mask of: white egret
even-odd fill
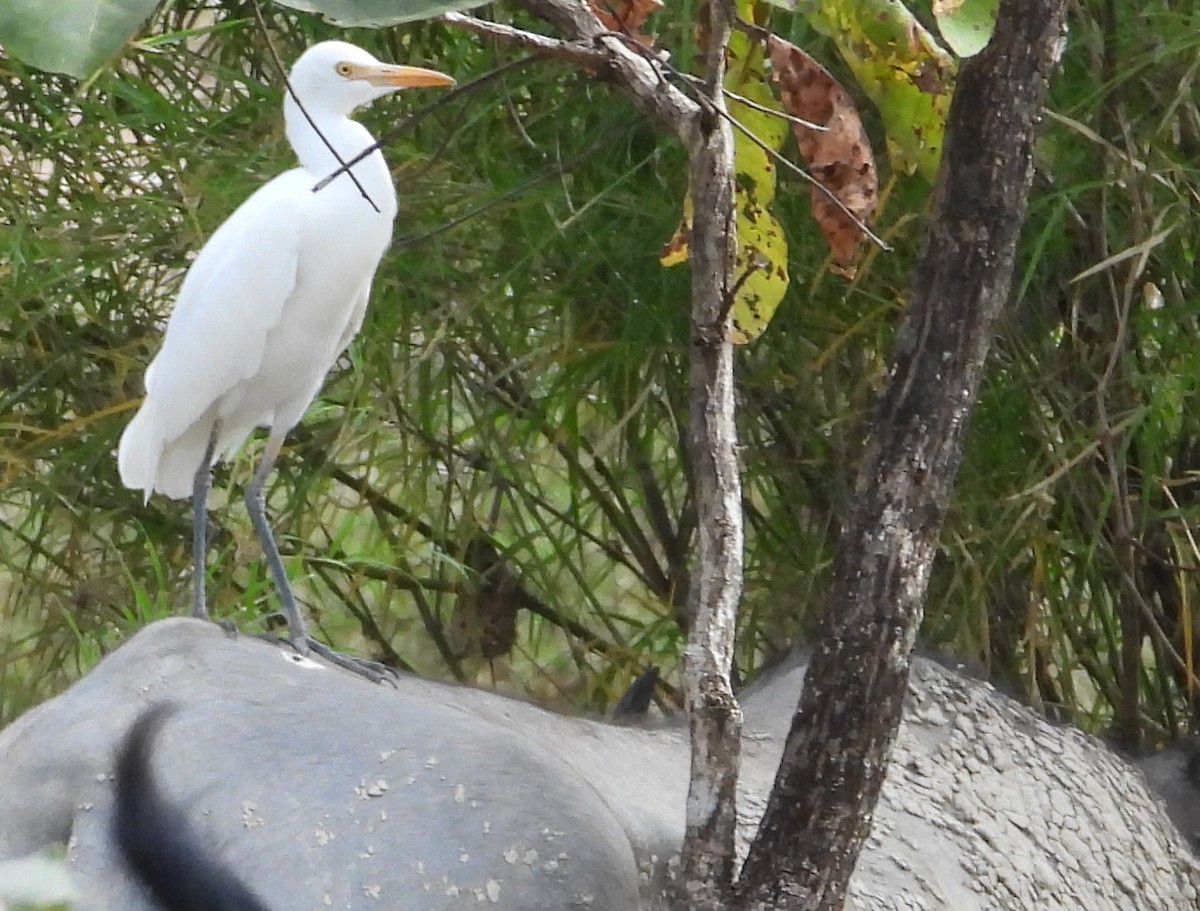
[[[119,472],[125,486],[174,498],[193,497],[193,615],[208,619],[204,574],[207,548],[206,505],[213,463],[235,452],[257,425],[271,428],[262,459],[246,491],[247,507],[277,585],[292,645],[302,654],[312,650],[361,672],[363,663],[340,657],[311,638],[295,601],[265,513],[264,485],[289,430],[298,422],[317,393],[328,370],[361,327],[374,273],[390,241],[398,201],[383,155],[377,150],[318,190],[316,184],[375,143],[367,129],[349,118],[356,109],[403,87],[453,85],[451,77],[423,68],[383,64],[358,46],[330,40],[307,49],[289,75],[294,96],[284,93],[286,134],[300,165],[276,177],[249,197],[211,236],[186,274],[159,352],[146,372],[144,402],[122,435],[118,453]]]

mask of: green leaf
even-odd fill
[[[735,344],[747,344],[763,333],[778,307],[789,285],[787,241],[780,223],[768,209],[750,207],[740,198],[736,218],[738,245],[734,276],[736,289],[731,315],[730,340]]]
[[[117,55],[159,4],[159,0],[0,0],[0,43],[10,55],[33,67],[85,79]],[[482,0],[279,0],[284,5],[298,10],[320,14],[340,26],[378,27],[434,17],[446,12],[482,6]]]
[[[834,41],[861,88],[880,112],[887,132],[889,158],[894,169],[904,174],[918,171],[931,182],[935,176],[944,138],[944,128],[957,69],[956,62],[898,0],[809,0],[798,5],[814,27]]]
[[[934,0],[932,10],[942,37],[953,52],[960,57],[973,56],[983,49],[990,39],[994,29],[999,0]]]
[[[0,43],[10,55],[33,67],[85,79],[118,53],[159,4],[157,0],[19,0],[0,1]]]
[[[302,11],[316,13],[336,24],[349,27],[379,27],[432,18],[451,11],[475,8],[485,5],[486,0],[277,0],[282,5]]]

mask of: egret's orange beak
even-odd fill
[[[399,88],[418,87],[452,86],[456,84],[452,77],[433,70],[413,66],[381,64],[377,66],[356,66],[352,78],[364,79],[372,85],[377,87],[390,86]]]

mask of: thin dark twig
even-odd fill
[[[296,93],[288,77],[287,72],[271,40],[258,0],[254,0],[252,6],[257,24],[261,32],[270,55],[283,80],[286,90],[309,124],[341,167],[335,174],[345,170],[362,196],[371,206],[377,214],[381,211],[357,178],[344,162],[340,154],[318,127]],[[353,160],[356,162],[367,156],[363,155]]]
[[[732,23],[733,27],[744,33],[750,38],[755,41],[763,43],[767,42],[773,35],[769,30],[745,19],[739,15],[735,11],[732,17]]]
[[[783,111],[768,107],[749,98],[726,88],[722,88],[724,95],[746,106],[761,112],[792,123],[798,124],[815,131],[827,132],[829,127],[809,121]]]
[[[438,99],[413,113],[383,134],[381,138],[327,176],[321,179],[313,188],[314,193],[321,190],[340,175],[387,143],[392,141],[413,125],[435,111],[453,102],[465,94],[475,90],[509,72],[541,58],[536,55],[527,55],[504,64],[442,95]]]

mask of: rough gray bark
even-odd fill
[[[724,909],[734,879],[737,781],[742,717],[730,680],[738,607],[742,589],[743,537],[740,476],[736,448],[733,350],[727,336],[736,233],[733,211],[734,146],[722,91],[732,10],[726,0],[710,0],[705,87],[708,102],[688,133],[689,178],[694,210],[689,251],[692,272],[689,459],[697,509],[697,546],[691,575],[688,640],[683,669],[692,747],[686,835],[682,853],[682,906],[692,911]]]
[[[1016,246],[1033,172],[1032,149],[1046,88],[1063,40],[1064,0],[1002,0],[994,36],[985,51],[962,65],[950,114],[926,246],[915,273],[913,297],[897,336],[892,369],[857,479],[855,505],[838,543],[833,584],[826,601],[821,639],[758,837],[752,847],[738,887],[743,907],[757,909],[842,909],[848,884],[869,829],[903,708],[912,645],[920,622],[927,581],[996,321],[1008,298]]]

